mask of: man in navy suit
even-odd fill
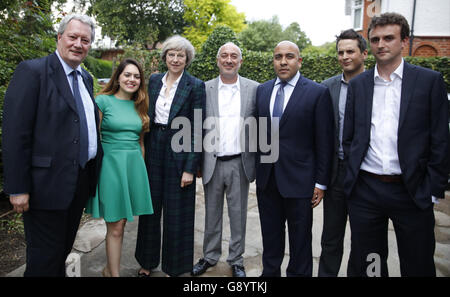
[[[392,220],[396,235],[402,276],[435,276],[434,252],[435,248],[433,203],[439,198],[443,198],[449,170],[449,138],[447,93],[442,75],[432,70],[408,64],[402,59],[402,50],[408,45],[409,26],[405,18],[397,13],[386,13],[372,19],[368,31],[370,45],[376,60],[375,68],[364,72],[349,83],[343,135],[344,152],[347,168],[344,186],[348,200],[352,240],[351,270],[355,276],[388,276],[387,264],[388,248],[388,219]]]
[[[16,212],[23,214],[27,251],[27,258],[25,276],[65,276],[65,261],[72,248],[84,206],[89,196],[95,195],[96,185],[100,165],[101,153],[98,130],[99,117],[97,107],[93,100],[93,79],[80,65],[86,56],[94,39],[94,23],[89,17],[82,15],[68,15],[62,21],[58,30],[57,51],[43,58],[21,62],[16,69],[5,96],[3,116],[3,131],[2,148],[4,167],[4,191],[10,195],[10,201]]]
[[[302,59],[297,45],[289,41],[282,41],[275,47],[273,59],[274,68],[277,78],[260,85],[257,90],[256,99],[256,116],[258,123],[259,137],[264,134],[270,141],[271,151],[266,152],[258,145],[256,175],[257,195],[263,242],[263,276],[280,276],[285,250],[285,224],[288,223],[290,258],[286,273],[287,276],[312,276],[312,209],[320,203],[330,179],[334,137],[334,124],[332,104],[329,91],[325,86],[316,83],[302,76],[299,71]],[[269,160],[268,155],[278,155],[272,152],[278,149],[279,153],[277,160]]]
[[[364,63],[368,54],[366,40],[352,28],[341,32],[336,41],[337,58],[343,72],[324,81],[322,83],[328,87],[332,98],[335,124],[335,142],[330,184],[324,198],[323,211],[323,230],[321,240],[322,251],[321,252],[318,273],[318,277],[336,277],[339,272],[343,255],[344,239],[348,215],[347,208],[347,204],[344,193],[343,182],[345,175],[344,153],[342,147],[342,138],[348,83],[351,79],[355,77],[364,71]]]

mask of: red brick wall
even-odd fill
[[[450,36],[446,36],[444,37],[414,37],[413,44],[412,56],[421,56],[425,57],[440,56],[450,56]],[[357,31],[363,35],[368,41],[367,30],[370,23],[371,19],[368,15],[368,7],[372,2],[365,0],[364,5],[363,30]],[[403,56],[409,56],[409,42],[408,45],[402,52]]]
[[[413,42],[412,52],[412,56],[422,56],[426,57],[437,56],[450,56],[450,36],[446,37],[414,37]],[[409,51],[409,45],[406,51],[406,55]]]

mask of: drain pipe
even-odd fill
[[[416,4],[416,0],[414,0],[413,7],[412,23],[411,28],[410,34],[409,47],[409,56],[413,55],[412,54],[412,50],[414,37],[414,28],[415,20]]]

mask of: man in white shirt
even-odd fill
[[[241,50],[233,43],[229,42],[220,47],[217,56],[217,63],[220,73],[219,77],[206,82],[206,108],[205,135],[202,171],[205,196],[205,227],[203,249],[204,257],[194,266],[191,275],[196,276],[201,275],[210,267],[215,266],[221,256],[222,224],[224,194],[226,194],[231,235],[227,262],[231,267],[233,277],[246,277],[243,261],[245,242],[247,211],[247,204],[249,189],[249,183],[255,179],[255,151],[249,150],[250,133],[245,133],[248,126],[243,124],[252,119],[254,114],[256,90],[259,83],[239,76],[238,71],[243,61]]]
[[[397,239],[401,276],[435,276],[434,253],[435,246],[433,205],[437,198],[443,198],[449,170],[449,146],[448,105],[445,85],[441,74],[432,70],[408,64],[402,59],[402,50],[408,45],[409,26],[405,18],[397,13],[386,13],[372,19],[368,32],[370,44],[377,63],[374,69],[368,70],[354,79],[349,84],[344,127],[343,146],[347,169],[344,187],[348,201],[352,238],[351,271],[356,276],[388,276],[387,264],[388,248],[387,235],[389,219],[392,220]]]

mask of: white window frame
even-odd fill
[[[351,12],[352,26],[354,30],[358,31],[363,29],[363,23],[364,17],[363,19],[364,13],[364,5],[365,1],[363,0],[352,0],[351,5]],[[361,10],[360,19],[360,27],[355,27],[355,16],[356,18],[355,12],[359,9]],[[360,4],[356,5],[356,2],[361,2]]]

